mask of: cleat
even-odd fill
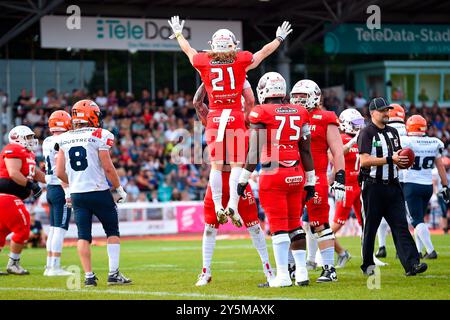
[[[222,208],[218,210],[217,209],[216,214],[217,220],[219,224],[224,224],[228,222],[227,214],[223,208]]]
[[[308,271],[315,271],[317,268],[317,263],[312,261],[307,260],[306,263],[306,267]]]
[[[225,211],[227,215],[228,216],[230,217],[233,224],[234,225],[239,228],[243,226],[243,223],[241,217],[238,212],[234,210],[231,208],[227,208]]]
[[[420,259],[424,259],[424,256],[422,252],[419,252],[419,257]]]
[[[367,267],[366,270],[363,270],[363,274],[367,276],[371,276],[375,275],[375,271],[376,265],[371,265]]]
[[[198,280],[195,285],[198,286],[205,286],[209,284],[212,280],[211,274],[204,272],[206,271],[205,268],[201,271],[203,272],[198,276]]]
[[[437,259],[438,255],[437,257],[437,253],[434,249],[430,254],[426,253],[423,257],[423,259]]]
[[[20,260],[14,260],[10,259],[10,262],[8,263],[7,270],[6,270],[9,274],[22,275],[28,275],[30,274],[28,270],[22,268],[24,267],[20,266]],[[11,260],[13,261],[12,263]]]
[[[346,263],[351,259],[351,256],[347,250],[345,250],[343,256],[339,255],[338,256],[337,260],[337,264],[336,268],[341,268],[345,267]]]
[[[292,281],[289,276],[290,275],[280,276],[278,275],[272,279],[267,283],[269,283],[269,287],[288,287],[292,286]]]
[[[387,254],[385,246],[382,246],[381,248],[380,246],[376,254],[375,253],[375,257],[380,258],[386,258],[387,256]]]
[[[262,283],[258,284],[258,288],[266,288],[270,287],[269,282],[264,282],[266,283]]]
[[[407,276],[414,276],[417,274],[422,273],[426,271],[428,267],[426,263],[419,263],[414,265],[413,265],[412,269],[404,274]]]
[[[306,267],[301,267],[303,268],[298,268],[295,272],[295,285],[300,286],[305,286],[309,285],[309,282],[308,271]]]
[[[376,266],[386,266],[389,264],[384,262],[383,262],[375,257],[374,255],[373,258],[373,259]]]
[[[94,276],[93,277],[85,278],[85,282],[84,283],[85,287],[93,287],[97,286],[97,282],[98,278],[97,278],[94,273]]]
[[[327,282],[332,282],[337,281],[337,276],[335,268],[332,266],[324,265],[322,268],[322,272],[320,276],[317,280],[316,282],[318,283]]]
[[[295,275],[296,267],[295,263],[290,263],[292,264],[288,264],[288,269],[291,279],[291,280],[295,280]]]
[[[70,276],[74,274],[70,272],[62,269],[63,268],[52,268],[47,271],[47,272],[48,273],[43,275],[50,276]]]
[[[127,278],[121,273],[117,270],[115,273],[111,274],[108,275],[107,285],[127,285],[132,284],[132,280]]]

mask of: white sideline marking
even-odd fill
[[[0,291],[29,291],[44,292],[67,293],[92,293],[107,294],[130,295],[166,296],[188,297],[197,298],[211,298],[227,300],[296,300],[307,300],[305,299],[298,299],[282,297],[268,297],[246,296],[237,296],[225,295],[213,294],[187,293],[161,292],[141,291],[117,290],[105,290],[89,289],[73,290],[54,288],[28,288],[24,287],[10,288],[0,287]]]

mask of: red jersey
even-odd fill
[[[254,107],[249,115],[250,123],[256,124],[260,123],[265,125],[267,130],[267,142],[263,147],[261,158],[261,163],[276,161],[293,161],[300,160],[300,156],[298,143],[302,136],[302,127],[309,122],[309,115],[305,108],[297,105],[285,104],[262,104]],[[273,153],[275,150],[276,154]]]
[[[327,140],[327,135],[328,125],[334,125],[339,126],[339,121],[335,113],[331,111],[327,111],[318,109],[313,109],[309,114],[310,121],[311,141],[311,148],[314,165],[315,170],[316,174],[321,173],[326,175],[328,163],[328,156],[327,152],[329,147]]]
[[[246,76],[246,69],[253,61],[253,54],[247,51],[238,51],[236,57],[237,59],[223,62],[213,61],[205,51],[194,55],[193,60],[193,65],[199,72],[208,94],[209,106],[210,110],[221,109],[227,109],[242,110],[241,98]]]
[[[348,153],[345,156],[345,168],[346,184],[358,184],[359,162],[357,164],[357,159],[359,152],[357,143],[355,143],[350,149]],[[347,134],[343,133],[342,132],[341,137],[344,145],[348,143],[353,137]]]
[[[22,161],[21,173],[30,180],[34,179],[36,165],[34,152],[30,151],[21,145],[17,144],[7,144],[3,149],[0,155],[0,178],[6,179],[10,178],[4,159],[6,158],[13,159],[21,159]]]

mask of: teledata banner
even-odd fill
[[[381,24],[381,29],[369,30],[365,24],[340,24],[333,31],[326,33],[324,41],[325,52],[333,54],[341,53],[380,54],[408,54],[412,53],[419,54],[450,54],[450,25],[407,25]]]
[[[68,16],[45,16],[40,20],[41,30],[41,48],[69,48],[92,49],[133,50],[168,51],[182,51],[175,39],[168,39],[172,32],[167,19],[138,19],[95,17],[81,17],[80,29],[69,29],[66,24]],[[242,30],[242,23],[238,21],[187,20],[184,26],[183,35],[190,43],[192,47],[198,50],[210,49],[208,42],[216,30],[222,28],[230,29],[241,42],[240,47],[243,47]]]

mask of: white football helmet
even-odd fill
[[[213,34],[212,39],[209,43],[211,46],[211,50],[214,52],[228,52],[237,50],[237,46],[239,45],[239,41],[237,41],[235,36],[230,30],[226,29],[219,29]]]
[[[349,108],[343,111],[342,112],[339,117],[340,125],[340,129],[345,133],[353,135],[356,135],[359,130],[363,128],[365,123],[364,118],[358,110]]]
[[[260,104],[263,104],[266,98],[277,98],[275,97],[284,98],[286,95],[286,82],[284,78],[279,73],[275,72],[268,72],[261,77],[258,83],[257,90],[258,99]]]
[[[321,91],[318,85],[312,80],[305,79],[297,82],[292,89],[290,95],[291,96],[290,101],[291,104],[300,105],[304,107],[308,110],[314,109],[319,105],[321,97]],[[295,94],[305,94],[308,96],[303,98],[292,96]]]
[[[21,125],[15,127],[10,131],[8,135],[9,143],[22,145],[24,147],[31,151],[35,149],[38,145],[38,141],[39,140],[35,139],[35,134],[30,128],[26,126]]]

